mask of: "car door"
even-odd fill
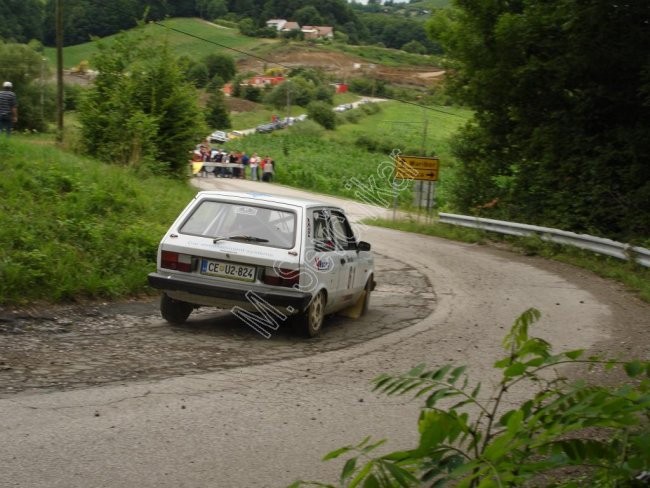
[[[337,287],[337,295],[339,307],[354,303],[363,287],[363,277],[359,271],[359,255],[357,251],[356,239],[346,216],[339,209],[332,209],[329,214],[336,250],[336,259],[340,265]]]
[[[327,302],[326,309],[329,313],[335,307],[338,300],[337,292],[340,274],[342,266],[337,256],[337,251],[333,234],[328,210],[324,208],[313,208],[311,212],[311,216],[307,227],[308,245],[305,256],[305,267],[309,277],[309,291],[315,293],[324,287],[327,292]]]

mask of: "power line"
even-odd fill
[[[154,24],[170,30],[223,48],[257,59],[269,64],[274,64],[282,67],[286,69],[291,69],[291,67],[275,61],[238,49],[225,45],[215,41],[198,36],[194,34],[177,29],[163,24],[157,21],[153,21]],[[412,105],[421,108],[457,117],[463,117],[457,114],[432,107],[423,105],[413,102],[385,95],[381,98],[384,98],[402,103]]]

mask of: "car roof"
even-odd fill
[[[333,208],[344,211],[339,207],[320,201],[299,198],[289,197],[260,192],[247,192],[225,191],[202,191],[197,193],[196,198],[222,198],[231,199],[236,201],[240,201],[244,200],[249,202],[270,203],[276,203],[304,208],[323,207]]]

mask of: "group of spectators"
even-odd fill
[[[215,177],[234,178],[249,178],[254,181],[260,180],[267,182],[271,182],[275,171],[275,163],[273,159],[267,155],[262,158],[256,152],[249,156],[246,152],[238,151],[233,151],[227,152],[218,148],[212,149],[207,143],[203,143],[193,154],[192,163],[229,163],[221,165],[202,165],[195,174],[205,176],[212,171]]]

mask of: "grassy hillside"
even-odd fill
[[[175,53],[180,56],[186,56],[198,60],[211,53],[226,53],[238,59],[247,58],[241,51],[265,58],[277,54],[278,61],[287,60],[285,55],[286,51],[331,52],[340,52],[364,59],[369,62],[391,66],[435,65],[437,60],[434,56],[417,55],[394,49],[388,49],[375,46],[351,46],[339,44],[311,45],[302,42],[287,44],[279,40],[247,37],[240,34],[238,30],[221,26],[195,18],[173,18],[161,23],[170,29],[151,23],[131,30],[136,31],[141,30],[157,38],[167,40]],[[92,62],[92,56],[97,51],[96,41],[65,47],[63,53],[65,68],[72,68],[84,60]],[[52,48],[45,48],[44,53],[51,66],[56,66],[56,50]],[[109,36],[101,40],[109,45],[114,41],[115,36]]]
[[[272,156],[278,164],[277,180],[284,184],[352,198],[359,192],[359,187],[348,184],[353,177],[362,182],[368,182],[374,177],[372,187],[390,193],[391,181],[377,171],[378,166],[389,159],[390,152],[397,149],[406,154],[421,155],[425,120],[427,125],[424,148],[428,154],[434,153],[440,157],[442,166],[439,192],[444,198],[444,179],[448,176],[451,157],[448,144],[449,135],[467,121],[470,112],[464,110],[444,108],[446,113],[427,110],[411,105],[390,101],[378,103],[382,111],[369,115],[359,108],[339,115],[339,125],[335,131],[326,131],[311,121],[303,122],[290,128],[270,134],[255,134],[228,143],[226,148]],[[253,127],[253,114],[260,114],[259,123],[267,120],[268,111],[264,109],[232,117],[236,129]],[[401,204],[408,205],[410,201],[410,193],[404,192],[400,197]],[[294,106],[295,113],[301,112]]]
[[[0,181],[1,202],[0,223],[0,305],[30,302],[34,300],[58,301],[82,297],[113,297],[141,292],[146,289],[146,274],[155,269],[155,257],[158,243],[170,223],[196,192],[185,183],[158,178],[143,178],[131,170],[102,164],[95,161],[74,156],[38,139],[34,141],[17,135],[8,140],[0,137],[0,167],[3,177]]]
[[[177,55],[184,55],[198,60],[211,53],[226,53],[237,58],[243,55],[221,46],[225,46],[251,53],[259,52],[267,45],[273,45],[279,42],[275,40],[254,38],[242,36],[237,29],[232,29],[216,25],[199,19],[187,18],[175,18],[161,22],[170,29],[151,23],[133,30],[142,30],[158,39],[163,39],[167,41]],[[95,41],[64,48],[64,68],[70,68],[76,66],[81,60],[91,61],[93,54],[97,51]],[[44,53],[51,66],[56,66],[56,50],[52,48],[46,48]],[[114,40],[116,36],[109,36],[101,40],[109,45]],[[192,35],[187,35],[180,32],[186,32]],[[200,39],[207,39],[209,43]]]

